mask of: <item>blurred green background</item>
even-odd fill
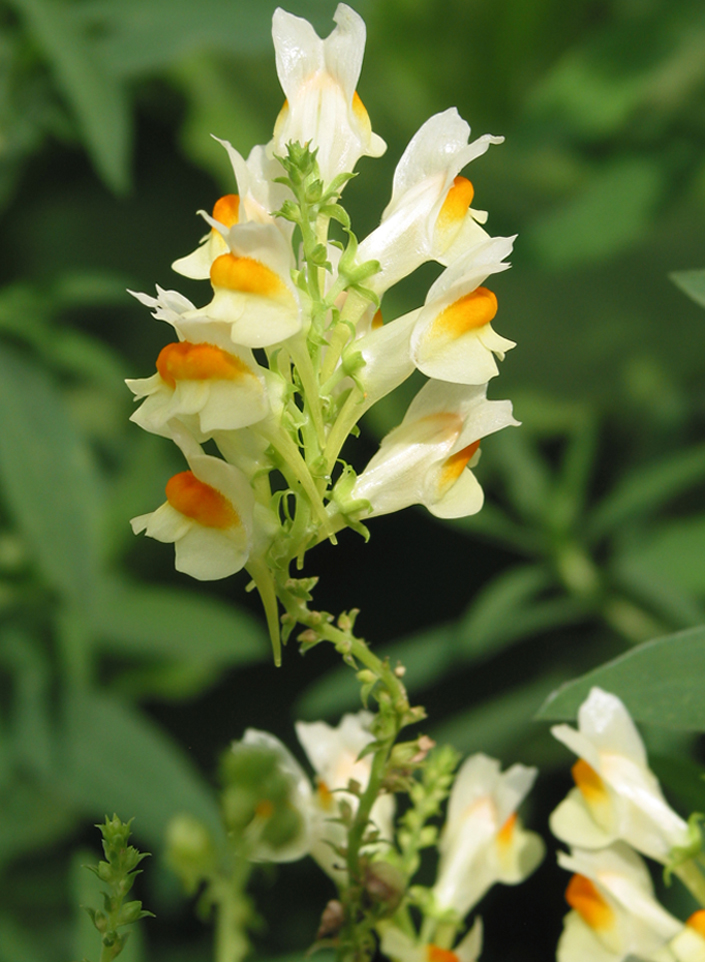
[[[209,134],[228,139],[243,153],[268,139],[281,102],[270,35],[270,0],[7,0],[0,4],[0,209],[3,217],[0,306],[0,962],[58,962],[97,955],[96,939],[78,905],[91,898],[85,849],[98,847],[92,823],[115,811],[134,822],[136,842],[153,852],[139,895],[157,915],[130,944],[128,962],[208,960],[211,934],[194,916],[162,859],[164,826],[180,810],[217,823],[213,775],[219,753],[249,725],[273,731],[293,747],[293,719],[328,718],[358,707],[355,692],[333,653],[319,646],[303,660],[290,644],[281,670],[273,669],[257,600],[244,592],[245,576],[203,586],[173,572],[172,548],[132,536],[127,520],[162,503],[164,483],[182,465],[173,446],[130,425],[131,400],[122,378],[149,375],[170,332],[124,291],[174,287],[201,304],[209,288],[172,274],[169,263],[193,249],[203,230],[196,212],[235,188],[226,155]],[[352,533],[308,556],[307,573],[323,573],[315,602],[330,612],[360,606],[359,628],[375,647],[405,661],[412,695],[429,707],[428,733],[459,748],[539,765],[543,773],[526,819],[547,837],[546,816],[568,787],[569,756],[532,717],[552,688],[646,639],[705,622],[705,312],[705,73],[705,6],[698,0],[370,0],[355,5],[368,23],[368,44],[359,93],[389,150],[378,162],[364,158],[344,196],[359,238],[374,227],[389,197],[394,166],[410,137],[429,115],[455,105],[478,134],[506,135],[469,172],[492,234],[519,234],[511,270],[492,281],[499,298],[498,332],[517,341],[489,395],[511,398],[523,427],[488,440],[478,472],[488,498],[482,514],[450,526],[417,509],[374,521],[368,546]],[[559,934],[566,880],[549,856],[536,882],[492,893],[486,906],[486,960],[551,958]],[[331,890],[316,868],[303,863],[260,873],[255,892],[264,922],[255,937],[258,958],[304,953]],[[698,742],[654,727],[647,733],[656,768],[683,814],[704,805]],[[371,413],[351,460],[361,468],[383,432],[399,421],[414,385]],[[386,320],[418,305],[439,268],[428,265],[384,299]],[[323,36],[331,30],[335,2],[293,0],[286,8],[311,20]],[[689,911],[670,893],[672,910]]]

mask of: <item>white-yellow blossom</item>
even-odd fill
[[[447,265],[471,248],[487,240],[489,236],[477,221],[485,221],[484,212],[474,211],[470,206],[474,192],[470,181],[457,175],[468,163],[485,153],[491,143],[501,143],[504,138],[485,135],[468,145],[470,128],[454,107],[427,120],[409,143],[396,169],[391,200],[382,215],[381,224],[360,243],[358,257],[360,261],[378,260],[382,269],[369,279],[368,286],[380,295],[431,258]]]
[[[453,909],[462,919],[494,883],[515,884],[521,882],[538,866],[544,855],[544,844],[538,834],[524,830],[516,815],[516,810],[532,786],[537,773],[536,769],[517,764],[502,773],[499,762],[482,754],[476,754],[465,761],[458,773],[450,795],[447,818],[439,841],[440,859],[437,880],[432,890],[439,909]]]
[[[369,728],[373,717],[370,712],[362,711],[354,715],[346,713],[337,727],[333,728],[324,722],[296,722],[297,735],[316,773],[316,791],[313,801],[317,821],[311,853],[324,870],[335,879],[345,878],[344,860],[334,851],[334,846],[344,846],[347,838],[346,828],[340,823],[340,803],[345,802],[354,813],[358,805],[358,797],[346,790],[352,780],[363,792],[367,786],[371,772],[372,756],[358,757],[374,738]],[[395,806],[393,796],[383,793],[377,798],[370,812],[370,820],[380,839],[389,843],[393,837],[393,819]],[[371,845],[365,849],[369,852],[379,846]]]
[[[601,848],[620,838],[645,855],[666,863],[674,847],[686,847],[690,842],[688,825],[665,801],[657,779],[649,768],[644,744],[625,706],[617,696],[594,687],[578,711],[578,731],[566,725],[553,726],[552,734],[580,757],[572,770],[576,786],[552,814],[550,822],[552,832],[566,843],[588,849]]]
[[[480,439],[507,426],[516,424],[508,401],[487,401],[486,386],[454,384],[434,380],[428,382],[412,401],[401,424],[384,437],[377,452],[357,479],[352,492],[352,498],[369,502],[368,516],[386,514],[414,504],[423,504],[436,516],[446,518],[460,517],[479,512],[483,502],[483,490],[469,469],[477,462]]]
[[[277,71],[286,100],[275,126],[271,149],[276,155],[285,156],[287,143],[310,144],[317,152],[317,159],[323,180],[327,183],[341,173],[351,172],[360,156],[378,157],[386,150],[386,143],[372,130],[368,114],[356,91],[363,59],[366,34],[364,21],[351,7],[341,2],[334,13],[336,28],[325,40],[320,39],[309,22],[277,8],[273,18],[273,33]]]
[[[643,859],[626,844],[619,842],[607,848],[592,852],[576,849],[569,855],[559,852],[558,863],[573,874],[566,893],[566,898],[572,910],[564,919],[564,928],[557,950],[557,962],[619,962],[630,954],[655,962],[664,962],[673,958],[667,943],[681,930],[681,923],[663,908],[654,897],[651,879]]]

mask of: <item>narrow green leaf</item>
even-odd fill
[[[541,707],[536,717],[545,720],[562,720],[575,718],[579,707],[593,686],[598,686],[615,694],[622,699],[635,720],[677,730],[705,731],[705,700],[703,696],[703,679],[705,675],[705,627],[698,627],[647,642],[579,678],[569,682],[551,694]]]
[[[505,757],[525,739],[538,731],[538,726],[534,726],[533,732],[531,723],[538,707],[558,680],[558,676],[552,675],[533,680],[475,708],[455,715],[441,724],[432,728],[429,734],[440,744],[448,743],[464,754],[480,751],[498,757]]]
[[[12,626],[6,626],[0,635],[0,663],[10,670],[13,677],[12,722],[13,753],[17,762],[40,774],[47,776],[53,765],[53,757],[49,708],[49,687],[50,675],[49,664],[31,636]]]
[[[32,36],[47,58],[59,86],[76,114],[95,167],[108,186],[118,192],[124,192],[129,184],[128,165],[131,133],[127,103],[124,92],[115,75],[106,66],[78,15],[76,6],[59,0],[10,0],[12,4],[25,19]]]
[[[638,467],[625,477],[601,503],[588,521],[588,533],[593,541],[602,537],[638,515],[654,511],[673,498],[705,479],[705,444],[678,453],[655,464]]]
[[[179,589],[145,586],[106,580],[99,587],[99,601],[93,617],[93,627],[99,639],[98,643],[104,650],[148,658],[187,659],[222,665],[245,664],[269,658],[269,646],[263,626],[248,612],[210,597]]]
[[[9,507],[33,550],[37,562],[51,586],[83,606],[91,600],[97,567],[99,512],[97,479],[88,448],[77,433],[67,413],[62,397],[44,371],[7,347],[0,345],[0,481]]]
[[[689,270],[673,272],[669,274],[670,279],[695,302],[704,307],[705,307],[705,269],[697,269],[695,270]]]
[[[187,812],[202,820],[217,834],[221,831],[219,815],[213,794],[182,751],[158,727],[139,711],[106,695],[86,691],[73,693],[66,706],[66,741],[61,778],[61,790],[88,817],[103,818],[106,812],[118,811],[124,819],[135,817],[134,835],[154,849],[163,846],[165,828],[171,818],[178,813]]]

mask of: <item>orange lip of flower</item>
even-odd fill
[[[437,218],[436,225],[442,232],[460,225],[466,214],[474,196],[474,189],[472,184],[466,177],[458,176],[449,190]]]
[[[439,486],[443,491],[457,481],[463,471],[480,446],[480,440],[478,440],[452,455],[444,462],[439,480]]]
[[[227,194],[217,200],[213,208],[212,215],[214,219],[226,227],[230,227],[237,223],[239,219],[239,204],[240,200],[238,194]],[[213,232],[217,229],[212,228]]]
[[[201,481],[190,471],[184,471],[172,477],[166,484],[166,497],[170,505],[182,514],[209,528],[226,529],[240,524],[240,519],[236,510],[223,494],[211,486]]]
[[[458,962],[458,956],[450,950],[441,948],[433,944],[426,945],[426,956],[427,962]]]
[[[248,376],[254,376],[250,368],[237,356],[229,353],[214,345],[184,341],[169,344],[164,347],[157,358],[156,367],[163,381],[173,389],[178,380],[238,380]]]
[[[496,314],[498,308],[496,295],[486,287],[479,287],[451,304],[435,317],[429,331],[429,337],[438,336],[456,338],[470,331],[479,329],[492,321]]]
[[[214,260],[210,270],[211,282],[214,288],[221,288],[242,293],[272,298],[293,300],[290,293],[278,275],[261,262],[249,257],[238,257],[230,252],[219,256]]]
[[[582,795],[588,802],[597,803],[607,801],[609,796],[606,786],[599,774],[583,759],[579,759],[572,767],[571,772],[574,780]]]
[[[616,920],[613,910],[601,895],[591,880],[584,876],[575,873],[571,879],[567,888],[565,896],[569,905],[578,912],[585,922],[594,930],[599,931],[611,928]]]
[[[518,818],[516,811],[510,815],[502,826],[497,834],[497,842],[501,847],[506,848],[510,845],[514,834],[514,831]]]
[[[705,910],[701,909],[692,914],[687,920],[686,925],[700,934],[705,939]]]

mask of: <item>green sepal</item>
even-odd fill
[[[669,859],[664,868],[663,876],[665,884],[670,885],[672,875],[677,868],[689,861],[698,858],[703,850],[703,838],[700,824],[705,818],[702,813],[693,812],[688,819],[688,843],[683,846],[676,846],[669,852]]]

